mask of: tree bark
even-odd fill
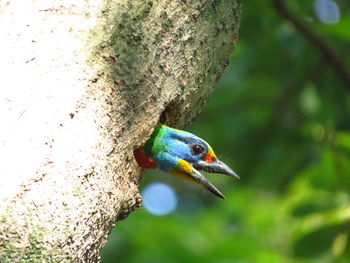
[[[133,149],[143,145],[151,133],[154,126],[160,122],[177,127],[185,126],[197,115],[205,104],[215,82],[221,75],[228,62],[237,38],[240,8],[240,0],[200,0],[196,1],[180,0],[132,0],[104,1],[100,0],[22,1],[0,1],[0,61],[1,75],[0,114],[2,122],[0,134],[0,157],[1,162],[0,179],[0,262],[99,262],[99,253],[116,221],[123,219],[132,211],[140,207],[141,197],[138,191],[138,184],[142,173],[133,158]]]

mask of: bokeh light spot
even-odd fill
[[[337,3],[331,0],[316,0],[314,3],[314,10],[318,19],[322,22],[324,23],[331,24],[338,23],[340,18],[340,12]]]
[[[177,203],[177,196],[175,192],[171,187],[164,183],[156,182],[150,184],[144,188],[143,193],[143,206],[151,213],[157,215],[164,215],[168,214],[172,212],[176,209]]]

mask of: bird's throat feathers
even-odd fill
[[[188,175],[192,173],[193,169],[190,164],[186,161],[182,159],[179,159],[177,164],[176,167],[170,169],[169,172],[174,175],[183,179],[193,182],[194,182],[198,183],[191,177]]]

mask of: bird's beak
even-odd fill
[[[198,170],[202,170],[210,173],[214,173],[223,174],[235,177],[239,179],[241,178],[228,166],[224,163],[216,159],[215,161],[209,162],[201,161],[193,165],[194,168]]]
[[[225,164],[218,160],[214,160],[216,161],[209,162],[201,161],[197,163],[192,166],[193,169],[191,173],[191,177],[204,186],[211,192],[218,197],[224,199],[226,199],[224,195],[199,172],[198,170],[202,170],[211,173],[216,173],[223,174],[239,178],[239,176],[230,168]]]
[[[205,187],[212,193],[218,197],[224,199],[226,199],[224,195],[207,179],[203,176],[200,172],[193,168],[191,173],[190,174],[191,177],[198,183],[199,183]]]

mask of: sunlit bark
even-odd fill
[[[0,154],[1,158],[0,181],[0,262],[96,262],[115,222],[126,217],[133,210],[139,208],[141,199],[137,189],[141,173],[133,158],[133,149],[143,144],[159,121],[175,126],[180,127],[191,121],[205,104],[215,82],[223,72],[236,41],[240,5],[239,1],[146,1],[142,0],[94,1],[79,0],[75,1],[12,1],[0,2],[0,37],[1,41],[0,58],[1,77],[0,112],[1,119]]]

